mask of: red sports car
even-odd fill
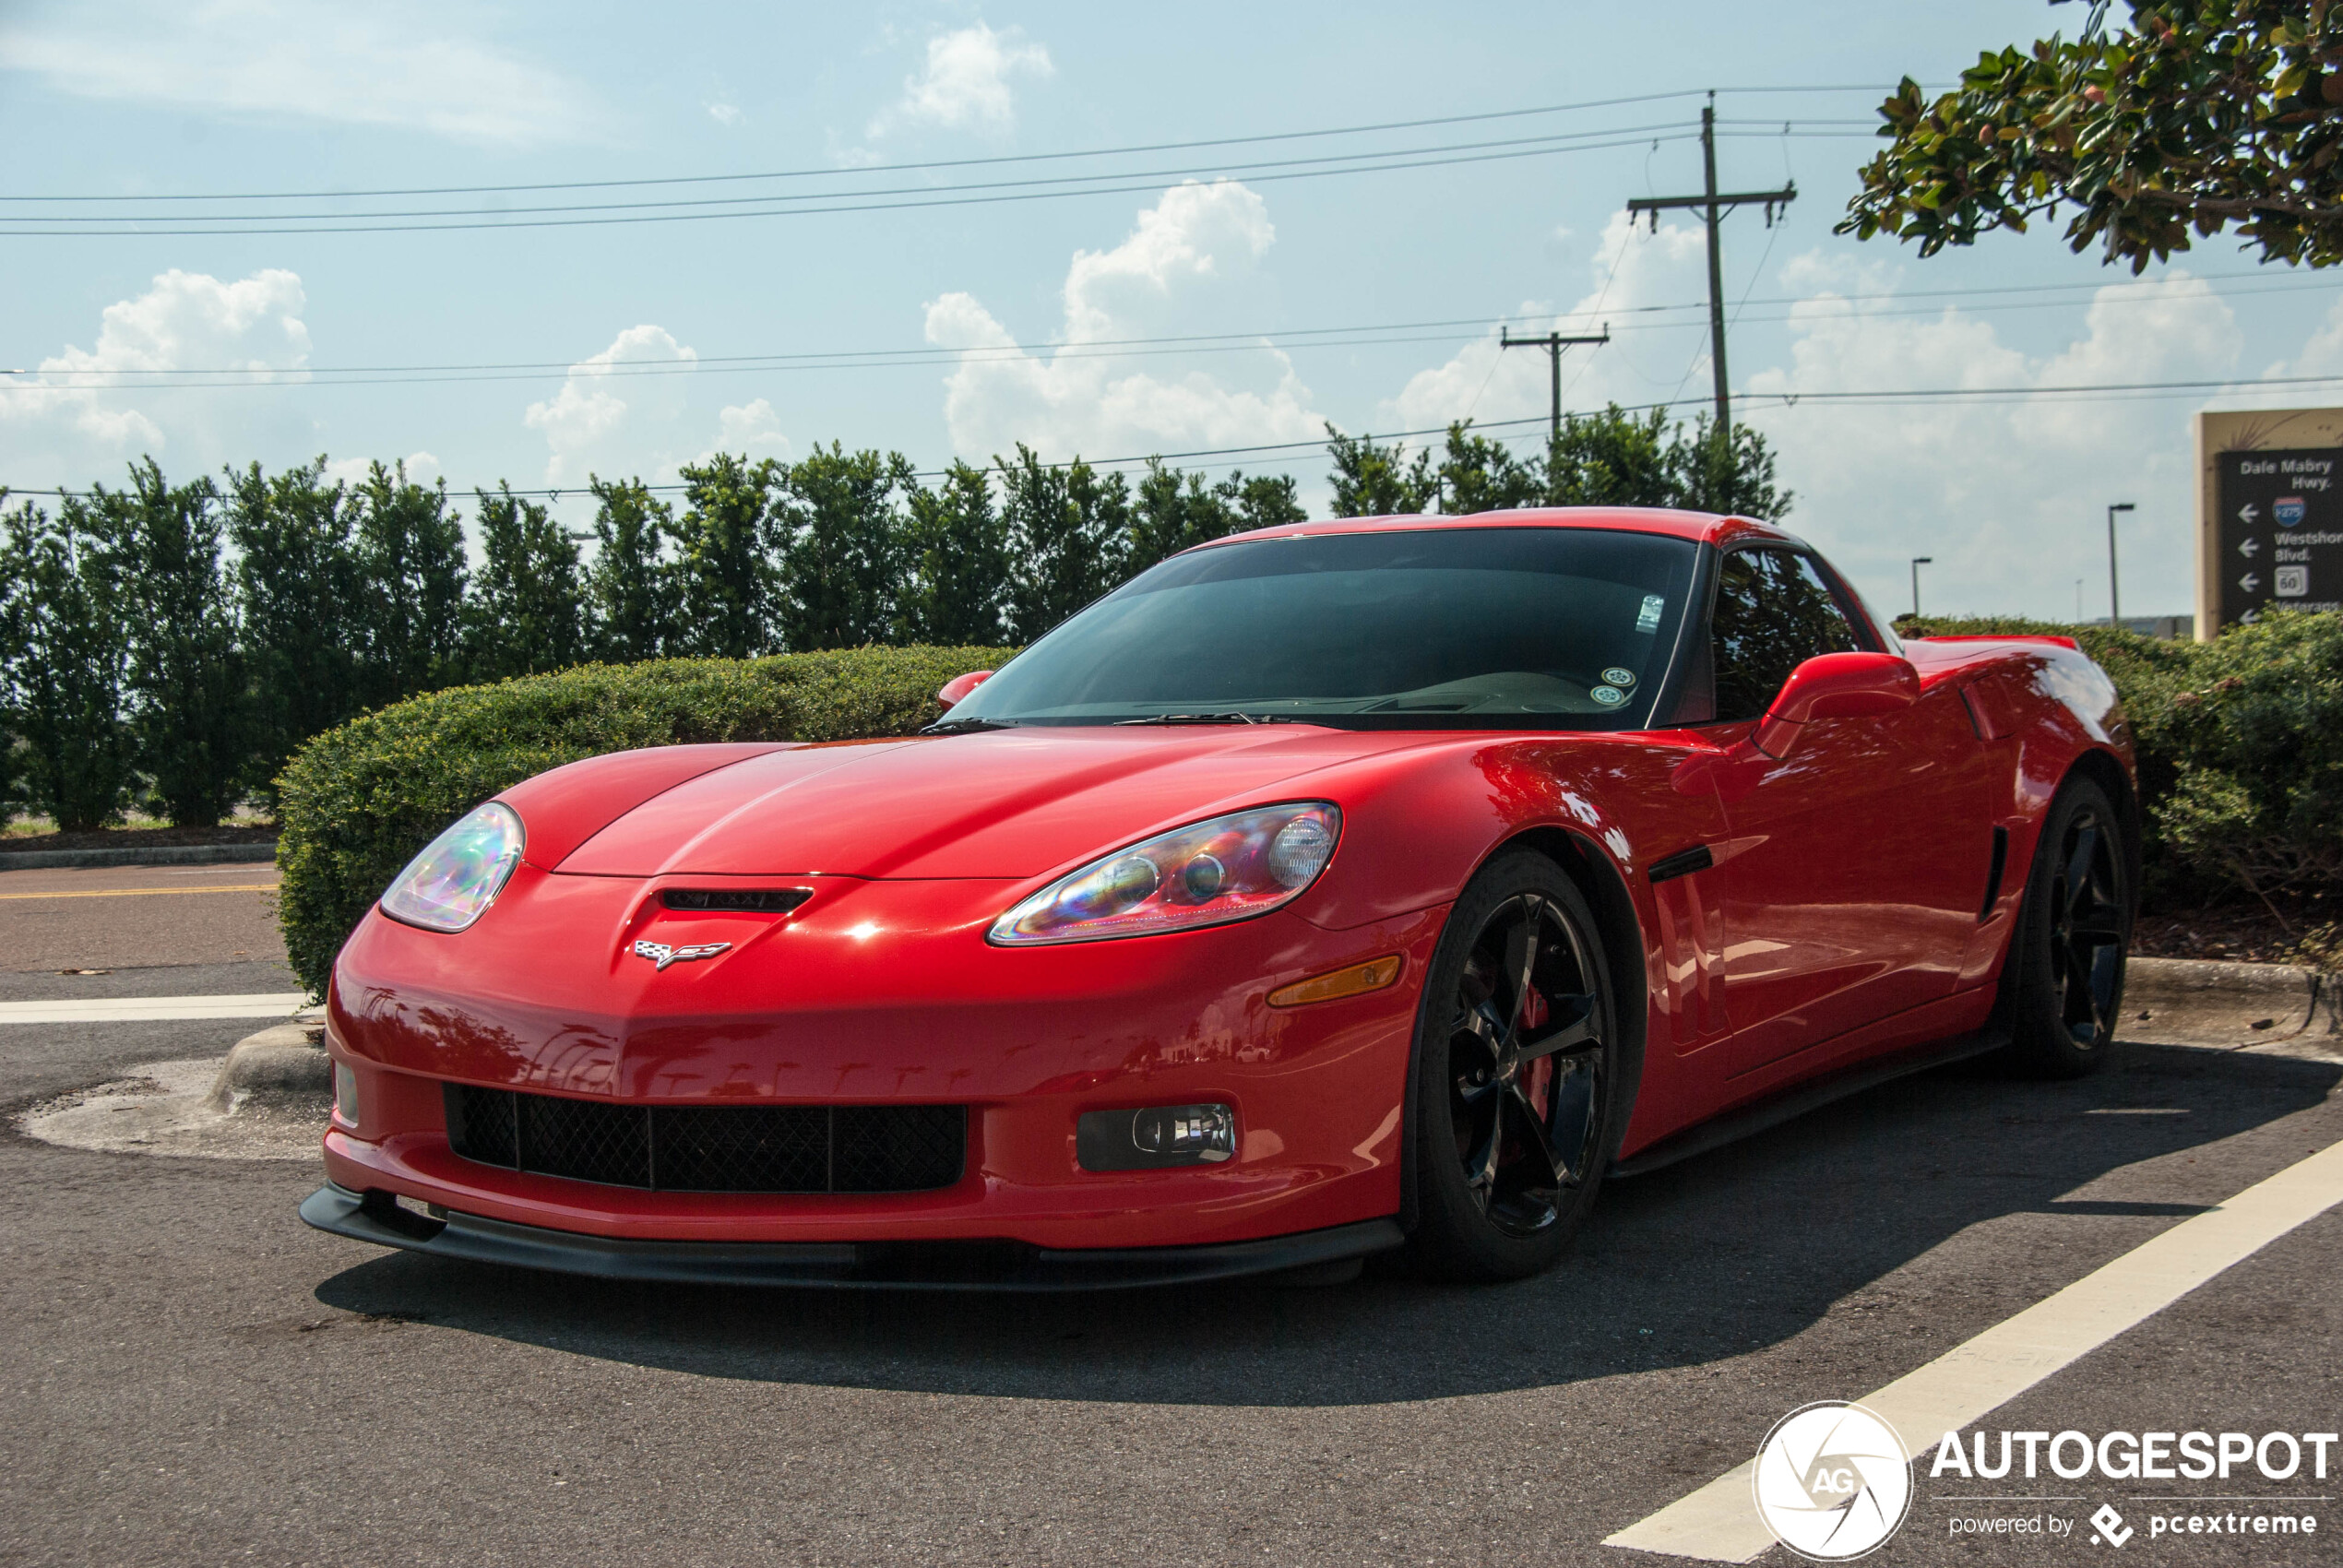
[[[432,1253],[618,1277],[840,1285],[1096,1286],[1288,1270],[1331,1278],[1389,1249],[1447,1278],[1518,1277],[1552,1261],[1610,1174],[1647,1170],[1885,1077],[1992,1050],[2032,1074],[2087,1073],[2107,1054],[2119,1005],[2141,839],[2128,734],[2110,681],[2064,638],[1897,640],[1808,545],[1747,518],[1591,508],[1338,520],[1236,536],[1174,556],[1086,609],[996,672],[952,682],[945,719],[915,737],[841,743],[673,746],[585,760],[524,782],[456,823],[399,876],[339,954],[328,1003],[338,1100],[307,1220],[339,1234]]]

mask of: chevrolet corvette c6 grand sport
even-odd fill
[[[1662,511],[1572,509],[1328,521],[1236,536],[1175,555],[1087,608],[1002,667],[953,681],[943,719],[917,736],[851,742],[681,745],[588,759],[525,781],[457,822],[398,878],[339,953],[327,1000],[337,1101],[308,1220],[340,1234],[442,1255],[642,1279],[1040,1289],[1189,1280],[1269,1270],[1331,1278],[1386,1250],[1445,1278],[1516,1278],[1551,1263],[1611,1175],[1646,1170],[1891,1075],[1986,1051],[2036,1075],[2087,1073],[2109,1052],[2137,880],[2139,828],[2129,735],[2110,681],[2064,638],[1896,638],[1813,549],[1752,519]]]

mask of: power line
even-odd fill
[[[1451,328],[1506,327],[1514,321],[1564,322],[1619,315],[1680,315],[1707,309],[1702,301],[1518,315],[1510,314],[1339,327],[981,345],[965,349],[923,347],[740,354],[656,356],[594,367],[590,374],[615,379],[651,374],[706,374],[914,367],[1013,361],[1030,354],[1072,359],[1352,348],[1454,339]],[[145,390],[255,386],[421,385],[465,381],[540,380],[572,373],[585,361],[565,360],[264,367],[74,368],[0,370],[0,374],[40,375],[42,381],[18,385],[63,390]],[[1790,306],[2095,292],[2111,285],[2091,282],[1748,298],[1742,305]],[[2216,290],[2206,295],[2151,294],[2120,280],[2105,303],[2158,304],[2333,290],[2339,285],[2324,279],[2288,280],[2253,272],[2206,275],[2195,280],[2265,285]],[[2066,307],[2070,300],[2030,298],[1972,305],[1980,313]],[[1862,309],[1861,319],[1935,314],[1935,306]],[[1687,323],[1648,321],[1611,327],[1612,331],[1673,330]],[[1797,319],[1790,315],[1736,313],[1734,322],[1768,323]]]
[[[827,206],[736,208],[721,211],[693,211],[451,222],[327,222],[319,219],[222,227],[170,227],[120,230],[89,228],[0,229],[0,237],[137,238],[185,236],[434,232],[606,226],[922,209],[1160,191],[1167,178],[1195,178],[1210,171],[1195,169],[1145,178],[1129,174],[1096,176],[1100,180],[1137,180],[1136,184],[1085,185],[1077,189],[1046,189],[980,196],[945,195],[921,199],[868,201],[852,193],[789,200],[830,200]],[[1358,155],[1389,160],[1343,168],[1286,169],[1245,175],[1251,184],[1510,160],[1683,139],[1690,133],[1640,130],[1613,141],[1586,141],[1567,146],[1544,145],[1458,156],[1427,157],[1407,152]],[[15,222],[43,221],[39,217],[19,218]],[[85,225],[108,220],[69,220]]]
[[[1792,407],[1803,402],[1934,403],[1948,400],[1971,402],[2022,401],[2046,398],[2110,398],[2135,395],[2180,395],[2212,390],[2238,397],[2266,389],[2343,383],[2343,374],[2320,376],[2266,377],[2248,382],[2211,379],[2060,385],[2048,386],[1941,387],[1832,391],[1756,392],[1742,388],[1740,398]],[[1289,442],[1267,443],[1102,458],[1076,457],[1041,466],[1058,469],[1082,463],[1098,469],[1129,469],[1156,461],[1255,456],[1315,449],[1326,445],[1325,437]],[[1476,431],[1497,431],[1545,424],[1543,415],[1471,422]],[[12,495],[65,496],[89,493],[85,490],[0,486]],[[1379,439],[1394,441],[1446,434],[1447,425],[1386,433]],[[587,485],[514,489],[515,495],[538,497],[586,492]],[[1630,413],[1673,409],[1673,400],[1619,406],[1620,411]],[[680,484],[645,486],[655,493],[675,493],[686,487]],[[935,479],[948,469],[921,469],[916,477]]]
[[[858,170],[831,167],[761,172],[522,184],[297,191],[123,196],[0,194],[0,202],[84,203],[168,201],[366,199],[398,196],[509,194],[802,179],[876,172],[905,172],[1006,165],[1124,156],[1434,127],[1656,102],[1699,96],[1704,89],[1691,89],[1551,105],[1351,125],[1085,149],[873,165]],[[1882,90],[1878,83],[1719,89],[1729,96],[1792,93],[1826,93]],[[1862,122],[1814,122],[1840,125]]]
[[[986,191],[1039,189],[1094,184],[1104,181],[1191,177],[1208,172],[1216,178],[1252,176],[1256,171],[1296,169],[1395,158],[1528,148],[1567,148],[1556,145],[1604,137],[1641,137],[1686,129],[1686,122],[1672,122],[1489,140],[1203,166],[1193,165],[1007,180],[872,186],[850,191],[821,191],[800,196],[764,194],[744,196],[702,197],[525,207],[477,207],[390,209],[352,214],[296,214],[253,212],[205,213],[202,220],[216,222],[287,222],[344,217],[375,220],[464,217],[520,218],[563,213],[731,208],[765,205],[897,196],[932,196]],[[134,213],[49,220],[35,213],[16,220],[123,224],[182,221],[174,215]],[[838,178],[862,178],[862,171],[838,171]]]

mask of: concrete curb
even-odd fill
[[[128,849],[0,851],[0,871],[139,865],[240,863],[273,862],[276,858],[276,845],[270,843],[188,846],[165,846]]]
[[[248,1100],[321,1100],[331,1089],[331,1061],[322,1047],[322,1026],[295,1021],[270,1027],[245,1037],[231,1050],[204,1103],[222,1115],[232,1114]]]
[[[2280,1050],[2322,1056],[2343,1056],[2343,986],[2289,966],[2133,957],[2127,967],[2122,1037],[2146,1042]]]

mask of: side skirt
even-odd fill
[[[2010,1044],[2007,1030],[1990,1026],[1986,1028],[1871,1063],[1815,1081],[1804,1083],[1672,1135],[1611,1167],[1612,1177],[1630,1177],[1644,1174],[1725,1146],[1794,1119],[1825,1105],[1910,1075],[1987,1054]]]

